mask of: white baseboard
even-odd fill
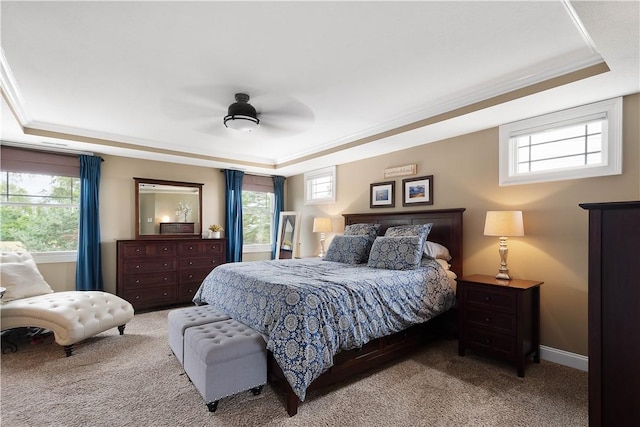
[[[541,359],[587,372],[588,370],[588,358],[589,357],[574,353],[541,345],[540,348],[540,355]]]

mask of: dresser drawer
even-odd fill
[[[223,253],[225,249],[225,240],[210,240],[208,241],[181,243],[178,249],[180,254],[183,255],[193,254],[200,255],[218,255]]]
[[[516,352],[516,338],[511,336],[492,332],[479,328],[467,327],[464,332],[464,338],[469,348],[480,350],[492,353],[497,356],[511,359],[515,358]]]
[[[180,259],[179,265],[180,270],[197,269],[207,269],[210,271],[216,266],[222,263],[221,257],[211,257],[195,258],[189,257],[184,259]]]
[[[124,292],[124,298],[132,304],[137,309],[142,309],[152,307],[174,304],[177,302],[177,286],[166,286],[151,288],[143,288],[136,290],[128,290]]]
[[[125,276],[123,280],[125,290],[131,290],[141,288],[175,284],[177,275],[174,271],[161,274],[153,274],[131,275]]]
[[[179,285],[178,292],[178,298],[180,303],[188,302],[192,301],[195,294],[199,288],[199,284],[194,283],[192,284],[183,284]]]
[[[466,323],[471,326],[481,326],[497,332],[505,333],[511,335],[515,335],[516,331],[516,318],[515,314],[509,314],[497,311],[468,308],[466,311]]]
[[[125,243],[120,245],[120,249],[123,257],[130,258],[138,256],[142,257],[151,256],[163,256],[172,257],[176,255],[177,251],[175,243],[131,242],[133,243]]]
[[[125,274],[142,274],[163,272],[176,271],[176,259],[153,259],[155,260],[125,261],[123,265]]]
[[[465,291],[462,296],[467,304],[487,309],[497,309],[512,313],[516,313],[516,304],[517,294],[508,290],[495,289],[485,286],[464,285]]]
[[[200,285],[204,279],[209,273],[212,270],[208,268],[206,269],[197,269],[180,271],[179,276],[179,284],[191,284],[195,283]]]

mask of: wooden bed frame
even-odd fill
[[[311,383],[307,391],[315,389],[349,378],[409,353],[425,342],[428,335],[426,329],[436,325],[445,317],[441,315],[423,324],[414,326],[400,332],[371,341],[361,348],[338,353],[334,358],[334,365]],[[400,225],[434,223],[428,239],[448,247],[452,257],[451,268],[458,276],[462,276],[462,242],[463,226],[462,216],[465,208],[456,209],[378,213],[344,214],[346,225],[361,223],[374,223],[382,225],[379,234],[383,235],[388,227]],[[270,352],[268,352],[268,373],[270,383],[280,383],[286,394],[285,403],[287,413],[291,416],[296,415],[300,401],[283,375],[282,371]]]

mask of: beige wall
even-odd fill
[[[624,154],[623,175],[503,187],[498,186],[498,132],[496,128],[433,143],[382,156],[338,166],[337,171],[337,203],[306,207],[303,202],[303,175],[288,178],[289,210],[302,211],[301,253],[304,257],[319,252],[319,238],[310,231],[315,216],[332,216],[337,224],[343,224],[341,213],[369,212],[369,184],[383,180],[383,168],[417,163],[418,175],[434,175],[434,205],[427,208],[438,209],[464,207],[464,273],[496,274],[499,266],[498,238],[483,236],[484,219],[486,210],[523,210],[526,236],[509,240],[509,269],[515,277],[545,281],[541,291],[541,340],[544,345],[583,355],[587,355],[587,291],[588,215],[577,203],[631,200],[640,200],[640,95],[636,94],[624,99]],[[406,210],[419,208],[402,208],[400,190],[402,178],[396,178],[396,208],[391,210]]]

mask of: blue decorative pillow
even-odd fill
[[[360,224],[354,224],[345,226],[344,234],[345,236],[362,235],[368,236],[372,243],[376,238],[379,230],[381,226],[380,224],[368,224],[362,223]]]
[[[417,268],[420,264],[423,252],[423,243],[420,236],[385,237],[377,237],[372,246],[367,264],[369,267],[396,270],[407,270]]]
[[[432,228],[433,224],[428,222],[427,224],[407,225],[396,226],[388,228],[385,233],[385,237],[417,236],[421,239],[422,247],[423,249],[426,244],[427,238]]]
[[[323,259],[327,261],[331,261],[349,264],[359,264],[367,261],[371,247],[371,241],[368,236],[362,235],[336,235],[331,242],[326,254]]]

